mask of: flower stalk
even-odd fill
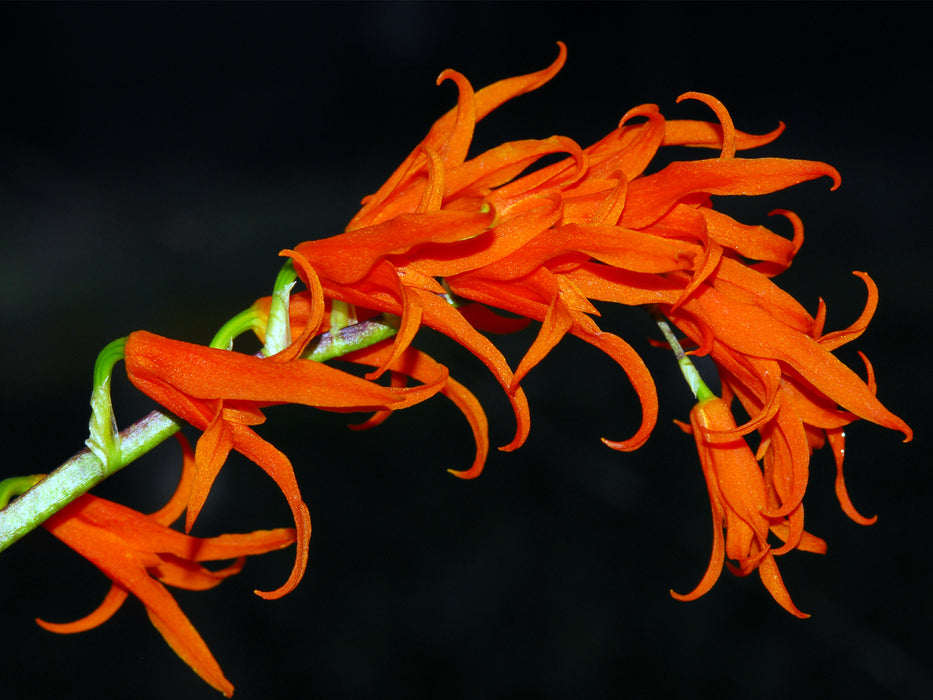
[[[674,354],[684,378],[697,400],[701,402],[713,398],[715,394],[705,385],[694,364],[686,354],[671,327],[669,322],[657,308],[653,307],[651,311],[652,315]]]

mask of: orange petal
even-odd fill
[[[375,225],[350,231],[324,239],[301,243],[294,250],[305,256],[317,274],[343,284],[350,284],[363,278],[376,262],[388,255],[403,253],[416,246],[432,242],[447,243],[469,239],[485,231],[493,221],[494,212],[438,210],[427,213],[401,213],[388,220]],[[353,254],[348,255],[347,250],[352,250]]]
[[[424,305],[424,323],[455,340],[483,362],[506,391],[516,419],[516,434],[510,443],[500,448],[504,451],[514,450],[526,441],[530,428],[530,414],[526,397],[521,387],[513,392],[508,390],[514,377],[507,361],[495,345],[484,336],[476,331],[460,313],[445,301],[433,295],[422,295],[421,300]]]
[[[216,570],[210,570],[194,562],[186,560],[167,554],[162,554],[164,563],[158,566],[149,568],[149,573],[163,583],[170,586],[187,590],[208,590],[217,586],[226,578],[241,572],[247,557],[240,557],[230,566]]]
[[[381,214],[386,215],[384,203],[414,174],[419,172],[424,158],[422,151],[424,147],[439,151],[457,131],[458,118],[465,124],[470,124],[461,110],[459,99],[458,106],[436,121],[425,138],[375,194],[365,200],[365,205],[351,221],[347,228],[352,230],[378,222]],[[517,96],[534,90],[547,82],[560,71],[566,59],[566,46],[558,41],[559,56],[548,68],[529,74],[498,81],[476,92],[472,99],[475,121],[479,121],[500,105]],[[459,137],[452,140],[459,146],[465,139]],[[451,151],[457,150],[453,145]]]
[[[544,358],[558,343],[572,326],[573,322],[573,315],[557,294],[555,294],[537,335],[532,344],[519,363],[511,383],[510,390],[514,391],[526,374]]]
[[[181,433],[176,433],[175,437],[181,446],[182,454],[182,472],[175,491],[167,503],[160,509],[149,515],[151,519],[165,526],[170,525],[178,519],[184,511],[189,500],[190,490],[196,465],[194,453],[188,439]]]
[[[627,206],[619,223],[629,228],[642,228],[650,224],[687,196],[699,193],[710,195],[758,195],[778,191],[799,183],[825,176],[833,178],[835,189],[841,181],[838,172],[830,166],[820,162],[773,158],[756,159],[702,160],[685,162],[676,161],[657,173],[630,182]]]
[[[741,353],[753,356],[774,358],[787,364],[828,397],[855,414],[874,423],[903,432],[908,441],[913,433],[906,423],[883,406],[855,373],[806,334],[788,327],[763,310],[752,305],[736,303],[731,297],[704,285],[702,290],[685,303],[683,308],[711,325],[718,340]]]
[[[463,413],[471,427],[476,445],[476,456],[470,468],[461,471],[449,469],[452,474],[465,479],[474,478],[480,474],[488,454],[489,447],[487,418],[481,404],[469,390],[449,376],[447,368],[434,360],[428,355],[413,348],[408,348],[402,355],[391,360],[389,366],[397,373],[406,375],[423,382],[435,382],[439,376],[444,376],[444,386],[441,393],[448,397]],[[347,355],[342,359],[369,365],[380,365],[385,363],[385,358],[391,354],[385,344],[379,344]]]
[[[677,104],[686,99],[695,99],[701,101],[712,109],[718,119],[722,129],[722,146],[721,159],[730,159],[734,157],[736,149],[736,131],[730,115],[722,102],[708,94],[697,92],[688,92],[680,95],[677,99]]]
[[[721,124],[707,122],[687,120],[667,120],[663,145],[667,146],[674,145],[697,147],[710,147],[721,148],[723,143],[723,129]],[[772,142],[784,131],[785,126],[782,121],[777,128],[771,132],[761,135],[754,135],[735,130],[736,149],[743,150],[757,148]]]
[[[725,515],[714,467],[712,455],[708,444],[700,436],[700,431],[692,424],[691,429],[695,437],[698,453],[708,490],[711,508],[713,543],[711,557],[706,571],[694,590],[686,594],[679,594],[671,590],[672,597],[681,601],[691,601],[697,599],[709,591],[720,577],[725,559],[725,539],[723,528],[725,521]],[[691,423],[695,422],[691,414]]]
[[[828,333],[817,338],[819,343],[828,350],[833,350],[859,337],[866,329],[877,307],[878,299],[878,288],[867,273],[857,271],[852,273],[861,278],[866,284],[868,291],[868,297],[865,307],[857,320],[846,329]]]
[[[224,399],[260,402],[266,405],[281,403],[296,403],[328,409],[370,410],[380,408],[400,408],[424,400],[437,392],[440,388],[425,385],[400,389],[378,385],[321,363],[305,360],[281,363],[233,352],[205,347],[164,338],[139,330],[128,337],[126,347],[126,368],[132,382],[171,411],[176,412],[176,404],[193,404],[164,389],[161,394],[153,384],[169,385],[178,392],[199,399]],[[193,406],[179,406],[190,414]],[[196,365],[198,372],[190,371]]]
[[[447,68],[438,77],[436,83],[439,87],[444,81],[450,79],[456,83],[458,90],[458,98],[453,127],[442,145],[438,150],[439,155],[443,160],[443,165],[456,166],[463,162],[466,158],[473,135],[475,125],[478,120],[476,112],[475,93],[469,81],[461,73]],[[434,150],[432,145],[426,143],[421,146],[426,153]]]
[[[635,433],[628,439],[621,441],[615,441],[602,438],[603,442],[613,449],[624,451],[631,451],[637,449],[646,442],[656,424],[658,413],[658,402],[657,391],[651,374],[638,354],[631,346],[616,335],[604,332],[596,333],[578,333],[576,327],[572,332],[579,337],[597,347],[614,359],[624,370],[638,396],[642,411],[641,424]]]
[[[288,580],[278,588],[270,592],[255,591],[257,595],[266,599],[277,599],[292,591],[302,578],[307,565],[311,531],[311,523],[309,511],[301,496],[291,463],[286,456],[247,427],[234,424],[230,427],[235,449],[258,465],[270,476],[283,493],[289,505],[295,522],[296,534],[296,559]]]
[[[190,532],[207,498],[211,488],[233,445],[232,435],[228,422],[222,418],[222,412],[218,411],[214,419],[204,431],[197,443],[195,454],[196,466],[188,502],[185,527],[186,532]]]
[[[225,677],[220,667],[197,631],[178,606],[174,599],[161,584],[146,576],[144,588],[149,590],[140,590],[139,597],[146,602],[146,610],[152,623],[179,657],[210,685],[228,697],[232,696],[235,687]]]
[[[67,634],[86,631],[94,628],[109,620],[112,616],[122,605],[129,595],[126,590],[116,585],[111,585],[110,589],[99,607],[85,617],[69,623],[51,623],[36,617],[36,623],[42,628],[54,633]]]
[[[801,612],[794,604],[780,574],[774,556],[769,551],[759,563],[758,568],[762,582],[777,602],[787,611],[799,618],[808,618],[809,614]]]
[[[844,477],[843,468],[845,449],[845,434],[843,428],[826,429],[826,435],[832,450],[836,466],[835,491],[843,512],[853,521],[862,525],[873,525],[877,520],[877,516],[867,517],[861,515],[852,503],[847,491]]]

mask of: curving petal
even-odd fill
[[[51,623],[36,617],[35,621],[39,626],[48,631],[61,634],[66,634],[82,632],[95,628],[107,621],[116,613],[128,597],[129,593],[118,585],[112,584],[100,606],[85,617],[68,623]]]
[[[630,182],[628,202],[619,224],[631,228],[642,228],[654,222],[677,203],[691,195],[760,195],[784,189],[799,183],[825,176],[833,178],[835,190],[841,181],[837,171],[828,164],[812,161],[772,158],[748,159],[733,158],[728,160],[713,159],[672,163],[659,172]]]

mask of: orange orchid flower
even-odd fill
[[[389,366],[394,386],[403,386],[408,377],[432,386],[440,377],[445,376],[439,392],[449,398],[465,416],[473,432],[476,449],[476,454],[473,464],[466,470],[448,469],[453,474],[461,478],[474,478],[481,473],[488,453],[488,422],[481,404],[467,388],[446,374],[447,369],[426,354],[412,347],[407,348],[398,356],[390,339],[341,356],[341,361],[377,368]],[[312,315],[313,301],[310,291],[296,293],[290,297],[289,318],[292,333],[297,334],[307,327]],[[368,429],[383,422],[395,409],[380,410],[364,423],[348,426],[355,430]],[[254,302],[252,308],[258,312],[260,318],[268,318],[272,297],[263,297]],[[317,328],[317,334],[326,333],[330,328],[331,301],[326,299],[324,316]],[[361,310],[357,314],[357,322],[365,321],[374,314],[369,310]],[[255,331],[260,341],[265,343],[264,324],[259,324]]]
[[[715,397],[698,402],[691,411],[689,431],[693,433],[710,496],[713,524],[713,549],[709,567],[697,587],[688,594],[671,593],[676,600],[693,601],[708,591],[718,579],[726,558],[737,562],[728,566],[736,575],[745,576],[757,569],[766,588],[781,606],[797,617],[809,617],[794,605],[781,576],[774,557],[792,548],[825,554],[826,543],[804,531],[798,533],[792,547],[789,535],[793,528],[786,517],[776,518],[767,516],[768,495],[764,477],[754,455],[743,438],[730,434],[737,426],[728,405],[724,400]],[[785,546],[775,551],[768,543],[769,530],[785,541]]]
[[[52,623],[37,619],[39,625],[52,632],[71,633],[89,630],[107,621],[132,593],[143,603],[151,621],[172,649],[205,681],[229,698],[235,688],[226,677],[203,640],[164,585],[191,590],[208,590],[240,571],[247,556],[274,551],[296,543],[296,534],[294,529],[280,529],[206,538],[191,537],[168,528],[184,510],[194,471],[194,455],[188,441],[179,436],[184,455],[182,476],[174,495],[162,509],[148,516],[108,500],[85,494],[48,519],[44,525],[52,534],[86,558],[111,579],[112,585],[102,604],[86,617],[69,623]],[[218,570],[205,569],[199,562],[235,559],[233,564]]]
[[[402,408],[424,400],[442,390],[447,379],[446,368],[437,366],[426,384],[409,387],[385,387],[317,362],[298,358],[291,347],[267,359],[168,339],[141,330],[128,336],[125,346],[126,371],[133,385],[180,418],[203,432],[196,449],[196,465],[188,502],[186,528],[189,532],[205,501],[215,478],[231,450],[236,450],[256,463],[273,479],[288,500],[297,528],[296,561],[288,581],[272,592],[256,592],[264,598],[278,598],[290,592],[300,580],[306,567],[311,528],[309,511],[302,499],[292,465],[285,455],[258,435],[251,427],[265,422],[261,408],[279,404],[295,403],[336,411],[364,411]]]

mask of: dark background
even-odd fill
[[[807,500],[808,529],[830,542],[826,557],[794,552],[779,561],[795,603],[814,617],[800,622],[777,607],[757,580],[724,575],[712,592],[693,604],[676,603],[667,590],[691,590],[705,569],[710,549],[709,505],[692,442],[670,423],[687,417],[691,400],[666,352],[649,348],[650,322],[634,311],[606,310],[604,325],[639,346],[660,384],[662,417],[649,445],[632,455],[613,453],[597,439],[627,437],[637,424],[636,403],[621,371],[593,349],[571,338],[526,380],[534,424],[527,446],[512,454],[494,452],[479,480],[463,483],[443,471],[468,465],[473,450],[465,422],[443,398],[403,412],[369,434],[346,431],[346,418],[289,406],[269,411],[262,434],[290,454],[315,522],[308,573],[296,593],[267,603],[250,592],[279,585],[292,565],[290,551],[251,560],[243,573],[211,592],[176,595],[244,700],[274,698],[757,697],[932,698],[929,496],[929,365],[923,331],[930,310],[929,235],[930,5],[920,4],[323,4],[7,4],[0,5],[0,307],[5,475],[49,470],[83,445],[92,362],[103,344],[138,328],[205,343],[222,322],[271,289],[281,248],[337,232],[456,98],[453,85],[434,86],[436,74],[453,66],[478,86],[548,65],[561,38],[570,47],[568,65],[549,85],[494,112],[477,130],[477,147],[562,133],[586,146],[614,127],[629,107],[655,101],[667,117],[711,118],[703,106],[673,103],[684,90],[706,91],[724,101],[740,129],[760,133],[786,121],[787,133],[761,154],[825,160],[841,171],[844,185],[831,194],[827,179],[748,203],[721,202],[752,224],[776,207],[792,208],[805,219],[808,241],[782,283],[812,311],[826,298],[831,329],[848,326],[864,304],[864,286],[850,271],[869,270],[882,289],[878,317],[857,345],[874,361],[881,399],[918,431],[911,446],[876,426],[858,424],[849,431],[847,479],[855,505],[880,521],[868,529],[849,522],[835,503],[831,455],[816,453]],[[217,698],[166,646],[133,600],[101,629],[60,637],[35,627],[34,616],[62,622],[89,613],[108,588],[101,574],[43,531],[1,555],[3,697]],[[288,512],[270,480],[243,459],[230,458],[194,534],[288,525]],[[165,446],[96,490],[145,510],[160,506],[178,473],[176,448]],[[418,342],[443,358],[489,409],[494,446],[508,442],[514,425],[501,392],[477,360],[425,331]],[[123,426],[151,408],[120,380],[114,391]],[[533,335],[505,342],[514,362]],[[861,372],[854,349],[840,354]]]

